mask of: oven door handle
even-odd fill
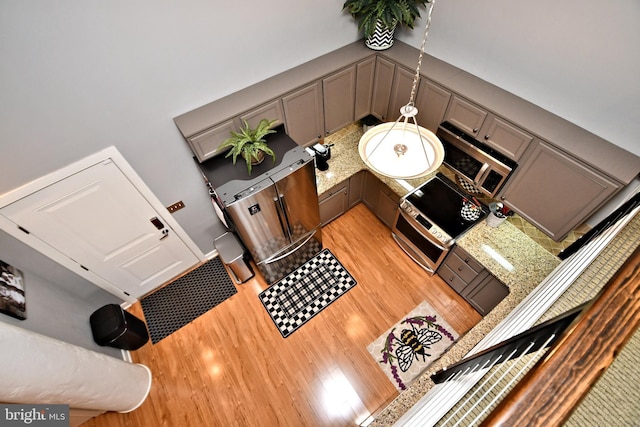
[[[424,264],[424,262],[418,255],[410,246],[405,243],[394,233],[392,233],[392,237],[404,252],[408,256],[421,267],[425,270],[432,274],[435,274],[435,270]]]
[[[489,172],[490,165],[488,163],[484,163],[480,170],[476,176],[473,182],[476,187],[481,187],[481,183],[483,182],[485,177]]]

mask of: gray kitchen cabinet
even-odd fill
[[[378,200],[379,196],[381,181],[378,179],[371,173],[367,171],[364,174],[364,180],[362,197],[362,201],[371,211],[375,213],[377,209]]]
[[[501,118],[492,114],[489,114],[478,134],[479,140],[517,162],[533,140],[533,136],[513,125]]]
[[[388,110],[386,115],[388,121],[396,121],[401,114],[400,109],[409,102],[410,98],[413,81],[415,75],[415,71],[411,71],[400,66],[396,66],[393,80],[391,93]]]
[[[376,61],[374,56],[357,64],[356,69],[356,88],[354,112],[354,121],[360,120],[370,114],[371,114],[375,72],[375,67]]]
[[[276,99],[241,115],[240,119],[242,123],[245,119],[253,129],[263,119],[272,120],[276,120],[272,127],[278,126],[284,123],[284,113],[281,100],[280,99]]]
[[[484,110],[476,105],[460,97],[454,95],[451,100],[445,115],[445,120],[450,122],[455,126],[469,134],[477,136],[483,124],[488,113]]]
[[[393,224],[398,206],[400,197],[388,187],[379,179],[374,175],[368,171],[364,173],[364,184],[362,196],[362,201],[387,227],[391,228]]]
[[[488,273],[487,276],[465,295],[465,299],[483,315],[487,314],[505,298],[509,293],[509,288],[494,276]]]
[[[445,114],[451,98],[451,93],[422,76],[415,102],[415,107],[419,109],[416,118],[419,125],[435,133],[438,127],[444,120]]]
[[[555,241],[560,241],[572,230],[585,221],[589,215],[601,206],[620,189],[620,184],[568,154],[541,140],[535,139],[522,158],[521,164],[498,195],[504,203]]]
[[[348,180],[333,187],[318,197],[321,223],[322,227],[342,215],[349,207],[349,182]]]
[[[200,163],[220,153],[217,150],[218,146],[231,136],[230,131],[236,131],[239,124],[236,119],[230,119],[202,132],[187,138],[189,144]]]
[[[399,204],[400,197],[385,185],[381,182],[376,214],[381,221],[388,227],[392,227]]]
[[[508,295],[509,291],[508,287],[501,282],[465,251],[455,244],[437,271],[437,274],[451,287],[477,310],[483,316],[490,312],[494,307]]]
[[[495,149],[515,161],[519,160],[533,139],[532,135],[496,115],[489,113],[482,108],[466,100],[454,95],[451,100],[447,109],[444,119],[467,133],[472,135],[482,142]]]
[[[366,171],[360,171],[354,175],[349,178],[349,201],[348,208],[351,208],[362,201],[365,177]]]
[[[325,134],[328,135],[346,126],[354,121],[354,114],[356,95],[356,66],[352,66],[346,69],[322,79],[324,116],[324,124]]]
[[[282,100],[286,124],[287,134],[298,144],[302,146],[308,146],[320,140],[324,133],[324,119],[321,82],[317,81],[299,89],[283,97]]]
[[[394,63],[381,57],[376,57],[376,63],[371,114],[381,120],[388,120],[387,116],[388,112],[393,83],[395,67]]]

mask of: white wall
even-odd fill
[[[115,145],[165,206],[182,199],[187,206],[173,215],[205,253],[213,249],[213,239],[223,231],[214,214],[189,150],[171,118],[358,39],[355,21],[341,11],[343,0],[260,1],[224,2],[211,0],[153,1],[0,0],[0,194],[111,145]],[[433,28],[426,51],[542,106],[639,155],[636,135],[640,134],[639,87],[635,76],[640,75],[639,25],[640,1],[620,0],[606,4],[592,0],[517,2],[506,0],[439,0],[435,6]],[[418,48],[422,37],[422,21],[413,32],[400,32],[400,38]]]
[[[206,254],[213,249],[213,240],[222,232],[189,149],[173,122],[173,117],[354,41],[359,37],[351,18],[341,14],[342,1],[287,0],[228,2],[205,0],[168,1],[164,0],[105,1],[87,0],[0,0],[0,194],[111,145],[115,145],[165,206],[182,199],[187,207],[173,215]]]
[[[434,8],[432,25],[427,46],[427,52],[548,110],[635,154],[640,155],[640,26],[640,0],[618,0],[611,2],[592,0],[550,0],[528,1],[498,0],[437,0]],[[418,48],[423,35],[424,22],[420,22],[412,33],[403,32],[398,38]]]

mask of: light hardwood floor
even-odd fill
[[[154,346],[150,343],[132,353],[134,361],[147,365],[153,373],[153,385],[149,396],[140,408],[128,414],[108,413],[88,421],[84,426],[350,426],[357,425],[397,396],[397,391],[367,351],[366,347],[421,302],[427,300],[459,334],[463,334],[482,318],[437,276],[430,276],[411,261],[392,240],[389,231],[364,205],[359,204],[323,229],[323,242],[357,280],[357,285],[286,339],[282,338],[258,298],[258,294],[268,286],[259,277],[237,286],[239,293]],[[143,319],[141,305],[135,304],[130,311]]]

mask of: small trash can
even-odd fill
[[[244,249],[234,234],[230,232],[227,232],[214,240],[214,244],[223,263],[228,266],[236,283],[243,283],[250,279],[255,275],[245,255]]]
[[[95,311],[90,317],[90,322],[94,340],[98,345],[113,347],[126,350],[136,350],[141,347],[148,341],[149,337],[145,323],[116,304],[108,304]]]

